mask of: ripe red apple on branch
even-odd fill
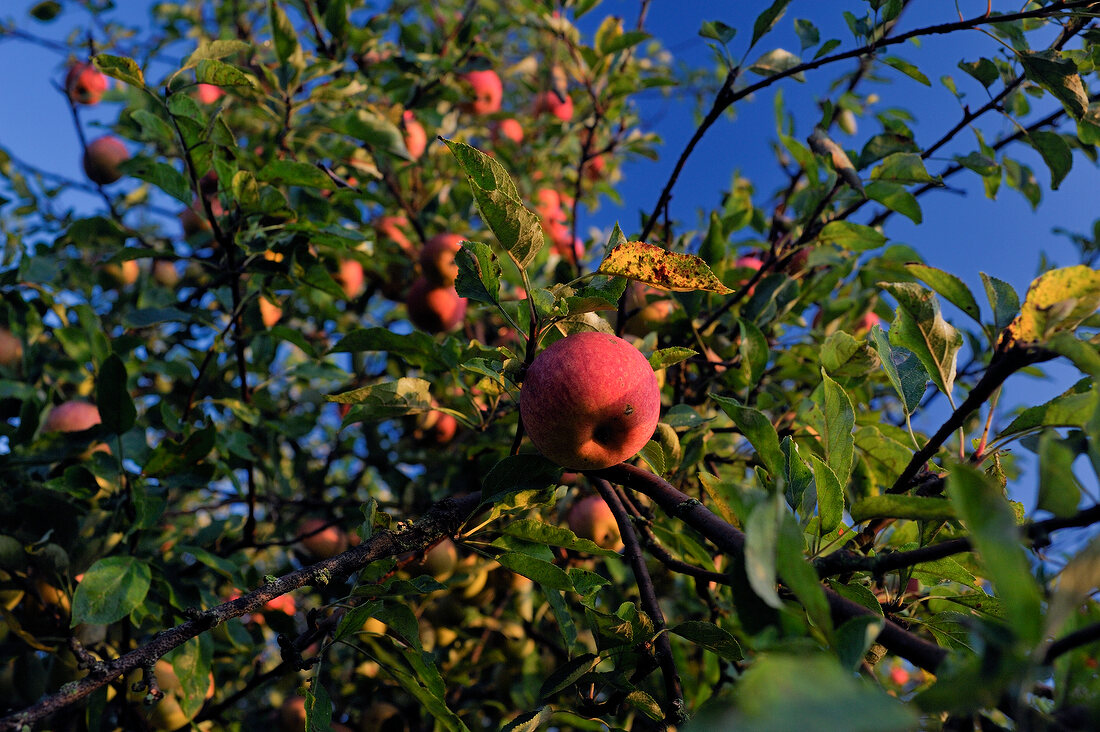
[[[77,104],[96,105],[109,87],[109,79],[90,63],[79,62],[70,66],[65,81],[65,89],[71,100]]]
[[[130,158],[130,153],[122,141],[111,135],[105,135],[89,143],[83,157],[83,168],[89,179],[96,183],[103,185],[113,183],[123,177],[118,165]]]
[[[636,454],[652,436],[660,415],[660,389],[655,375],[646,357],[625,340],[606,333],[584,332],[571,335],[552,344],[537,357],[529,368],[521,388],[520,412],[526,432],[542,455],[564,467],[577,470],[601,469],[620,463]]]

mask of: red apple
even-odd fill
[[[458,421],[453,415],[436,410],[432,410],[418,416],[413,434],[416,439],[430,444],[441,445],[449,443],[454,437],[458,428]]]
[[[458,266],[455,261],[455,256],[460,249],[465,237],[452,233],[437,234],[427,241],[420,253],[419,260],[424,278],[436,285],[453,285],[458,274]]]
[[[430,333],[438,333],[452,330],[458,326],[464,318],[467,305],[466,299],[459,297],[453,286],[433,284],[423,277],[419,277],[412,285],[407,293],[406,302],[409,317],[413,324]]]
[[[628,289],[626,306],[628,311],[637,311],[628,318],[624,328],[624,332],[640,337],[644,337],[650,332],[665,322],[675,309],[677,303],[670,298],[668,293],[634,281]]]
[[[763,267],[764,262],[756,256],[746,255],[737,258],[734,263],[734,267],[739,268],[745,268],[757,271]],[[741,280],[740,285],[743,286],[747,284],[751,278],[751,276]],[[755,288],[755,285],[747,291],[747,296],[751,296]]]
[[[458,556],[456,546],[450,538],[445,538],[425,553],[420,563],[420,568],[424,574],[429,574],[439,581],[444,581],[453,574],[458,563]]]
[[[22,362],[23,350],[23,346],[22,341],[6,328],[0,327],[0,365],[10,367],[17,365]]]
[[[625,340],[606,333],[584,332],[571,335],[552,344],[535,359],[528,370],[521,389],[520,412],[527,433],[538,450],[549,459],[566,468],[577,470],[601,469],[620,463],[636,454],[652,436],[660,415],[660,390],[656,377],[645,356]]]
[[[305,553],[315,559],[326,559],[346,551],[348,547],[348,538],[345,532],[337,526],[331,525],[326,527],[327,521],[319,518],[307,518],[300,524],[297,535],[301,537],[299,543]]]
[[[119,165],[130,158],[130,154],[125,145],[120,139],[111,135],[105,135],[89,143],[83,158],[83,164],[84,170],[89,179],[98,184],[105,185],[119,180],[122,176]]]
[[[175,265],[172,261],[165,259],[158,259],[153,262],[151,273],[153,280],[166,287],[173,287],[177,285],[180,279],[179,273]]]
[[[869,311],[863,315],[857,323],[855,329],[857,334],[870,332],[869,331],[876,325],[882,326],[883,321],[877,314],[872,311]]]
[[[591,540],[602,548],[616,550],[622,547],[618,525],[607,503],[599,495],[590,495],[574,503],[566,517],[570,530],[580,538]]]
[[[427,137],[426,132],[423,126],[415,117],[411,110],[406,110],[402,116],[402,125],[404,129],[404,141],[411,158],[415,161],[419,159],[425,151],[427,146]]]
[[[283,312],[281,307],[264,296],[260,296],[258,304],[262,321],[265,327],[270,329],[281,319]]]
[[[465,105],[466,110],[479,115],[491,114],[500,110],[503,94],[503,88],[501,80],[496,72],[490,69],[470,71],[460,77],[472,88],[474,98]]]
[[[65,89],[72,102],[88,105],[93,105],[98,103],[109,86],[109,79],[90,63],[78,62],[69,67],[65,82]]]
[[[140,275],[140,268],[136,260],[131,259],[116,263],[108,263],[102,266],[103,272],[119,287],[127,287],[134,284]]]
[[[535,106],[535,112],[536,116],[541,114],[548,113],[562,121],[568,121],[572,118],[574,111],[572,98],[567,94],[560,94],[552,89],[541,93],[536,97]]]
[[[199,83],[197,89],[197,98],[203,104],[213,104],[226,94],[225,90],[216,85],[204,83]]]
[[[393,242],[403,251],[411,255],[413,247],[408,237],[402,229],[408,225],[408,219],[403,215],[379,217],[374,223],[374,227],[380,237]]]
[[[95,405],[85,401],[75,400],[70,400],[52,408],[43,424],[43,432],[81,432],[101,423],[101,417],[98,409]]]
[[[336,280],[341,286],[348,300],[352,300],[359,296],[364,290],[365,275],[362,265],[358,260],[349,257],[340,261]]]
[[[524,131],[522,126],[519,121],[513,118],[506,118],[494,124],[491,128],[491,132],[494,142],[499,142],[501,138],[510,140],[516,144],[520,144],[524,137]]]

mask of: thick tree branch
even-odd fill
[[[625,463],[611,468],[589,472],[591,476],[620,483],[644,494],[656,503],[668,514],[678,518],[706,537],[721,549],[731,555],[734,561],[742,561],[744,554],[745,537],[742,532],[711,512],[699,501],[685,494],[658,476]],[[887,620],[876,641],[894,653],[921,668],[934,672],[947,657],[946,650],[909,632],[893,621]],[[824,589],[835,622],[839,624],[851,618],[873,614],[870,610],[841,596],[828,588]]]
[[[415,550],[454,533],[480,502],[480,494],[471,494],[457,498],[448,498],[438,503],[421,519],[396,530],[379,532],[356,548],[284,576],[236,599],[197,613],[189,620],[158,635],[147,644],[111,661],[96,666],[80,681],[66,685],[57,693],[46,697],[30,707],[0,719],[0,732],[14,732],[83,699],[96,690],[140,667],[148,666],[173,649],[233,618],[260,610],[270,600],[307,585],[327,584],[356,572],[376,560]]]

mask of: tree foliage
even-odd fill
[[[1097,156],[1095,2],[1050,2],[914,27],[905,0],[871,0],[843,16],[851,34],[834,40],[779,0],[753,18],[732,5],[699,29],[720,70],[680,68],[639,21],[601,15],[598,0],[400,0],[372,10],[350,0],[157,3],[150,26],[137,33],[96,2],[77,9],[46,1],[0,28],[0,37],[34,39],[32,23],[91,16],[57,66],[86,61],[114,81],[102,100],[130,154],[116,183],[68,180],[0,148],[1,332],[0,728],[86,729],[445,729],[1083,729],[1100,720],[1098,538],[1062,542],[1062,535],[1100,521],[1096,333],[1100,290],[1095,233],[1073,235],[1082,264],[1043,271],[1022,296],[992,272],[979,293],[890,236],[897,215],[920,224],[924,197],[957,180],[995,198],[1011,187],[1037,208],[1048,185],[1023,152],[1038,152],[1053,188]],[[661,424],[637,458],[602,471],[562,472],[526,442],[516,405],[526,369],[549,342],[584,329],[625,334],[648,358],[662,385]],[[777,126],[769,144],[785,185],[766,193],[739,175],[689,222],[672,219],[667,206],[693,148],[738,106],[773,91]],[[639,116],[640,94],[693,94],[706,89],[696,130],[651,210],[605,231],[579,231],[577,215],[616,198],[622,165],[667,153]],[[921,69],[920,38],[979,30],[994,41],[939,82],[962,101],[957,121],[930,142],[914,131],[905,86],[934,84]],[[1001,386],[1058,358],[1081,378],[1045,404],[1000,405]],[[612,538],[584,534],[568,513],[595,494],[616,520]],[[795,114],[783,101],[795,82],[825,78],[813,115]],[[1037,457],[1037,504],[1016,501],[1021,448]],[[800,49],[768,47],[778,27],[794,27]],[[73,100],[74,135],[91,144],[85,107]],[[71,204],[74,189],[97,195],[95,211]],[[932,422],[934,400],[949,403],[946,420]],[[1073,472],[1082,455],[1092,472],[1086,481]]]

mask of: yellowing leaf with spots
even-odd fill
[[[622,242],[608,251],[598,270],[600,274],[623,276],[668,291],[688,292],[703,290],[725,295],[734,292],[721,283],[703,259],[693,255],[671,252],[658,246],[637,242]]]
[[[1046,272],[1032,282],[1020,312],[1009,325],[1004,336],[1012,342],[1024,344],[1042,344],[1058,333],[1073,330],[1100,307],[1100,272],[1083,265],[1078,265]]]

